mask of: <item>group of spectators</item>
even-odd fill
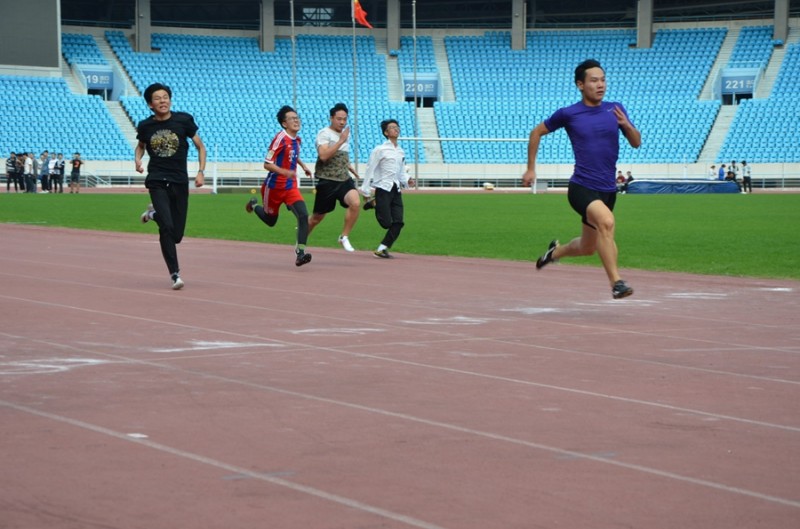
[[[734,159],[729,165],[723,163],[717,171],[716,165],[711,165],[709,172],[709,179],[713,180],[728,181],[733,181],[737,186],[741,193],[752,193],[752,185],[751,170],[744,159],[739,166]]]
[[[71,168],[70,179],[68,185],[70,193],[78,193],[80,189],[80,169],[84,162],[81,158],[80,153],[74,153],[72,160],[66,162],[62,153],[52,155],[46,150],[37,158],[34,153],[17,153],[11,152],[6,161],[6,176],[7,192],[11,191],[12,184],[15,192],[41,193],[63,193],[63,188],[65,173],[65,168],[68,162]]]
[[[617,192],[622,194],[626,194],[630,183],[633,182],[634,178],[631,171],[627,171],[627,176],[623,175],[622,171],[618,169],[617,173],[616,182]]]

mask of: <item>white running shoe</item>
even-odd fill
[[[339,236],[338,241],[347,252],[354,252],[355,250],[353,246],[351,244],[348,237],[346,236]]]
[[[179,290],[183,288],[184,287],[184,283],[180,276],[176,274],[175,273],[172,277],[173,281],[172,289],[175,290]]]
[[[155,210],[152,204],[148,204],[146,211],[143,212],[140,217],[142,223],[146,223],[153,218],[153,214],[155,213]]]

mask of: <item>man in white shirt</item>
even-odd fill
[[[330,111],[330,126],[321,129],[316,138],[318,157],[315,167],[315,175],[317,179],[315,201],[312,214],[309,219],[309,233],[323,220],[326,215],[334,210],[337,202],[346,209],[343,229],[338,241],[346,251],[353,253],[354,249],[349,240],[349,235],[358,218],[361,204],[359,195],[350,172],[355,178],[359,178],[349,161],[349,136],[350,130],[347,126],[348,108],[342,103],[337,103]]]
[[[375,198],[366,202],[363,209],[375,209],[376,218],[381,226],[387,231],[382,241],[374,253],[375,257],[387,259],[392,257],[388,251],[399,236],[404,224],[403,218],[404,208],[402,198],[401,189],[410,187],[414,183],[405,172],[405,152],[397,143],[400,132],[399,123],[392,118],[381,122],[381,130],[387,140],[373,150],[370,156],[361,188],[361,193],[368,197],[373,187],[375,191]]]
[[[37,193],[37,185],[34,170],[34,155],[32,152],[27,154],[24,158],[24,176],[26,192],[31,193]]]

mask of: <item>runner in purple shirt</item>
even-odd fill
[[[620,277],[617,264],[618,252],[614,238],[615,220],[613,213],[616,197],[615,173],[619,152],[619,135],[620,131],[632,147],[637,148],[641,145],[641,134],[631,122],[622,104],[602,101],[606,90],[605,72],[598,61],[591,59],[583,62],[575,69],[575,82],[583,100],[570,106],[559,109],[532,130],[529,136],[527,169],[523,176],[523,185],[532,185],[536,179],[535,166],[540,141],[543,136],[560,128],[565,128],[573,148],[575,159],[574,171],[568,185],[568,199],[571,206],[583,218],[582,234],[565,245],[553,240],[545,254],[538,259],[536,264],[537,270],[563,257],[592,255],[598,253],[611,285],[613,299],[628,297],[634,292]]]

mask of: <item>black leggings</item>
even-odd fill
[[[189,185],[164,182],[148,182],[147,186],[155,212],[153,219],[159,227],[160,242],[161,252],[170,274],[178,274],[180,269],[178,261],[176,245],[180,243],[184,235],[188,210]]]
[[[306,203],[301,200],[296,202],[290,206],[287,204],[287,209],[293,213],[297,219],[297,245],[306,245],[309,230],[308,225],[308,213]],[[268,215],[260,204],[254,207],[255,214],[266,224],[271,227],[277,223],[278,215]]]

